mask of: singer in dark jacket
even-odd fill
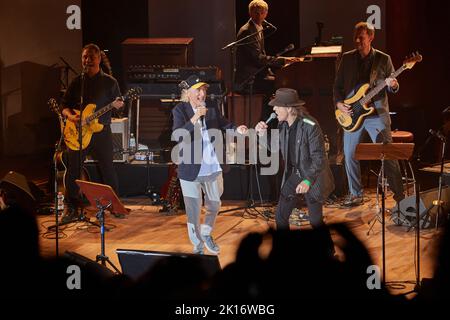
[[[213,129],[223,130],[230,129],[235,129],[243,135],[247,132],[247,126],[241,126],[237,128],[234,124],[223,117],[216,105],[206,102],[208,83],[202,82],[197,76],[193,75],[179,84],[182,90],[181,102],[172,110],[173,118],[173,132],[172,139],[180,143],[176,146],[182,148],[177,155],[181,158],[172,160],[178,164],[178,176],[180,180],[187,217],[188,234],[193,247],[193,252],[197,254],[203,254],[205,246],[213,254],[219,254],[220,249],[212,236],[212,232],[221,204],[220,200],[223,190],[222,168],[213,144]],[[200,225],[200,218],[202,199],[202,192],[204,195],[206,212],[204,222]],[[190,151],[190,156],[185,155]]]
[[[280,196],[276,213],[276,225],[278,229],[289,229],[289,218],[297,203],[298,196],[303,195],[307,204],[311,226],[319,229],[323,224],[323,203],[334,189],[334,181],[325,152],[323,135],[317,120],[310,116],[303,107],[304,101],[300,100],[296,90],[288,88],[281,88],[276,91],[275,98],[269,102],[276,114],[279,122],[280,149],[284,162],[284,173]],[[259,135],[264,135],[268,127],[265,122],[259,122],[255,128]],[[327,231],[327,237],[331,247],[331,237]]]

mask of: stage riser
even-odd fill
[[[147,173],[149,178],[149,185],[153,191],[159,192],[161,188],[168,179],[168,164],[152,164],[148,167],[144,164],[113,163],[119,182],[119,197],[127,197],[140,195],[144,195],[147,189]],[[229,165],[229,171],[224,173],[224,193],[222,197],[223,200],[248,200],[248,186],[249,166],[243,165]],[[278,191],[281,180],[278,176],[262,176],[258,176],[263,200],[276,200],[278,196]],[[99,170],[96,163],[89,163],[85,165],[91,181],[96,182],[101,182]],[[253,168],[252,177],[253,197],[255,201],[259,201],[257,182]]]

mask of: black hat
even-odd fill
[[[275,97],[268,103],[270,106],[285,107],[291,107],[304,105],[306,103],[302,100],[300,100],[297,91],[293,89],[287,88],[281,88],[276,91]]]
[[[183,89],[187,90],[191,88],[194,89],[196,89],[208,84],[204,82],[203,83],[197,75],[190,75],[186,80],[182,81],[179,85],[180,88]]]

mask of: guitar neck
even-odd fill
[[[87,123],[93,120],[98,118],[104,114],[108,112],[114,108],[112,104],[113,103],[111,103],[97,111],[85,119],[85,120]]]
[[[362,105],[365,105],[382,90],[387,86],[386,82],[384,80],[383,82],[379,84],[368,92],[360,101]],[[403,65],[393,73],[392,74],[390,77],[391,78],[396,78],[406,69]]]

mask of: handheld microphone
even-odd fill
[[[265,122],[267,124],[269,124],[273,119],[277,118],[277,116],[275,112],[271,113],[269,117]]]
[[[203,114],[202,116],[200,116],[201,125],[204,126],[204,118],[205,118]],[[203,101],[199,104],[203,107],[206,107],[206,103],[207,102]]]
[[[445,141],[446,139],[446,138],[440,131],[436,131],[432,129],[429,129],[429,133],[436,137],[442,141]]]
[[[277,26],[276,28],[273,24],[270,23],[266,20],[263,21],[263,23],[267,26],[265,27],[271,28],[275,30],[277,30]]]

